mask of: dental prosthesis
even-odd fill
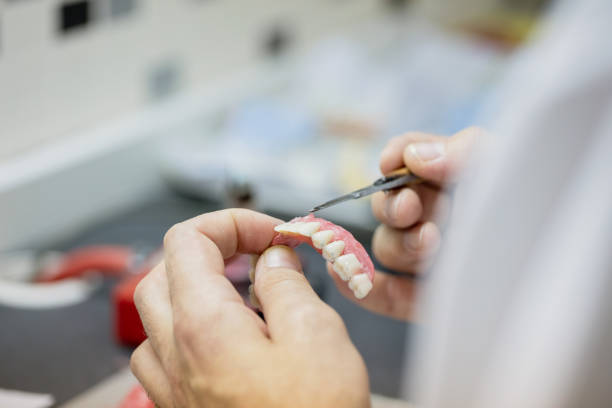
[[[364,247],[354,238],[352,234],[343,228],[321,218],[316,218],[312,213],[307,216],[295,218],[288,222],[274,227],[277,234],[272,241],[272,245],[284,245],[295,247],[302,243],[309,244],[327,260],[332,264],[333,270],[343,281],[347,282],[354,295],[358,299],[363,299],[371,290],[374,277],[374,266]]]

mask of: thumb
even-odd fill
[[[293,338],[297,336],[303,336],[305,327],[312,328],[312,324],[324,319],[317,318],[319,313],[324,314],[327,307],[316,294],[301,271],[301,266],[297,253],[288,247],[279,245],[268,248],[260,257],[255,268],[255,275],[254,290],[263,311],[270,335],[272,339]],[[304,320],[312,317],[312,321],[306,322]]]
[[[477,139],[480,139],[485,132],[481,129],[476,127],[471,127],[463,130],[448,138],[434,137],[430,139],[422,139],[406,145],[403,154],[404,163],[413,173],[429,181],[439,184],[456,180],[462,168],[466,165]]]

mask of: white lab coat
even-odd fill
[[[467,173],[464,187],[457,195],[453,226],[449,229],[439,261],[431,272],[422,301],[423,325],[414,351],[410,353],[413,363],[404,392],[420,406],[428,408],[519,408],[612,407],[612,0],[568,0],[556,5],[543,29],[512,67],[495,107],[488,112],[494,135]]]

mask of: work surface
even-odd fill
[[[117,372],[127,367],[131,349],[117,344],[113,339],[109,294],[114,282],[109,281],[87,301],[73,306],[44,311],[19,310],[0,306],[1,333],[0,338],[0,388],[14,389],[52,394],[59,404],[72,398]],[[342,297],[326,274],[323,259],[309,247],[300,247],[299,251],[305,262],[305,271],[322,298],[339,312],[345,321],[352,340],[363,356],[368,367],[372,392],[395,397],[399,392],[406,339],[410,332],[405,324],[369,313]],[[201,213],[218,209],[219,205],[181,198],[169,194],[105,222],[51,248],[60,250],[87,245],[104,243],[133,245],[153,249],[160,245],[164,233],[172,224]],[[369,249],[371,232],[348,229]],[[281,218],[291,218],[278,214],[272,214]]]

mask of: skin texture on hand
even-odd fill
[[[247,210],[226,210],[203,215],[176,225],[169,230],[164,239],[164,261],[155,267],[136,289],[134,298],[148,337],[132,354],[131,369],[155,403],[161,407],[369,407],[369,389],[367,373],[362,359],[350,340],[340,316],[319,299],[304,277],[296,254],[289,248],[282,246],[268,248],[279,220]],[[223,276],[224,261],[237,253],[262,253],[256,268],[254,287],[265,317],[265,321],[247,307],[230,282]]]
[[[466,163],[477,139],[483,139],[484,131],[473,126],[448,137],[413,132],[391,139],[380,155],[380,168],[383,175],[404,166],[428,182],[390,192],[378,192],[372,196],[372,211],[381,224],[375,231],[372,242],[373,255],[386,267],[403,274],[398,276],[377,271],[372,292],[357,304],[371,311],[401,320],[415,320],[414,305],[419,282],[415,277],[430,264],[441,243],[441,232],[451,213],[451,200],[444,188],[457,181],[460,171]],[[339,291],[349,299],[353,300],[350,293],[330,269],[328,264],[328,271],[334,280]]]

